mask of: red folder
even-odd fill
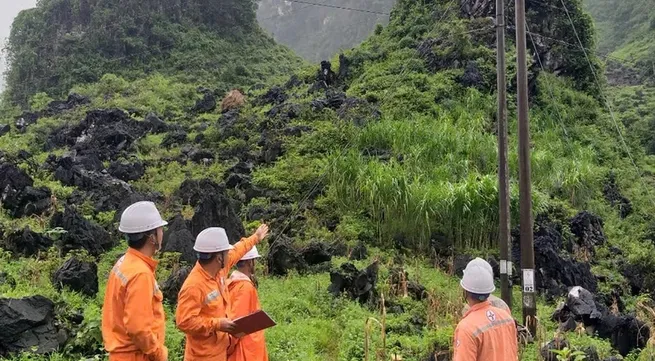
[[[272,320],[266,312],[260,310],[232,321],[238,326],[234,335],[239,338],[252,333],[268,328],[272,327],[276,325],[275,321]]]

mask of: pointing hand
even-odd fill
[[[263,240],[268,234],[269,230],[268,226],[266,224],[262,224],[257,230],[255,233],[258,236],[259,240]]]

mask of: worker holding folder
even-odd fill
[[[256,287],[252,279],[255,272],[255,265],[256,259],[261,258],[255,246],[237,263],[237,269],[232,274],[228,283],[228,287],[230,299],[231,316],[235,319],[250,315],[262,309],[261,308]],[[232,337],[233,340],[228,351],[228,361],[268,361],[268,357],[264,333],[264,329],[247,335],[240,338]]]
[[[265,224],[257,229],[255,234],[238,242],[234,246],[230,245],[225,230],[217,227],[208,228],[198,234],[194,247],[198,261],[183,284],[178,296],[178,304],[176,312],[176,325],[186,336],[185,354],[184,361],[226,361],[230,339],[229,334],[238,334],[237,324],[228,317],[229,305],[229,297],[225,278],[232,267],[251,249],[268,235],[268,228]]]

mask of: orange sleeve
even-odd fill
[[[176,311],[176,324],[179,329],[185,333],[207,336],[216,331],[220,323],[221,318],[209,318],[200,316],[200,312],[204,299],[203,293],[199,289],[192,287],[180,290],[178,298],[178,305]]]
[[[225,269],[229,270],[251,249],[261,241],[257,235],[253,233],[253,235],[247,238],[243,238],[236,244],[235,244],[233,249],[229,251],[228,256],[228,261],[226,265],[225,264]]]
[[[155,321],[152,304],[154,284],[154,276],[146,273],[141,273],[132,278],[126,285],[123,321],[127,334],[138,348],[153,361],[160,361],[165,360],[165,353],[163,341],[159,342],[153,328]]]
[[[455,331],[454,340],[454,350],[453,361],[476,361],[478,354],[478,349],[477,340],[473,337],[471,333],[462,328],[458,326]]]

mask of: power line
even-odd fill
[[[548,86],[549,92],[559,120],[559,122],[565,135],[565,140],[566,138],[570,145],[570,142],[568,138],[568,133],[564,124],[563,117],[562,117],[556,102],[552,86],[549,82]],[[546,72],[541,59],[531,32],[529,30],[529,26],[526,21],[526,31],[530,36],[531,41],[533,45],[534,51],[542,71]]]
[[[533,32],[528,32],[532,35],[538,36],[538,37],[554,41],[567,46],[582,50],[584,50],[595,53],[599,56],[607,59],[611,59],[623,62],[624,63],[630,63],[630,61],[626,59],[607,54],[603,54],[600,52],[580,45],[567,42],[563,40],[547,36],[539,33]],[[514,29],[514,27],[509,27]]]
[[[587,51],[596,53],[599,56],[603,57],[607,59],[611,59],[623,62],[624,63],[631,63],[631,60],[624,58],[619,57],[615,55],[606,54],[597,50],[592,49],[588,48],[585,48]],[[543,5],[563,12],[567,12],[568,10],[564,8],[548,3],[542,0],[530,0],[533,2],[539,3]],[[557,41],[566,45],[578,47],[578,46],[573,44],[562,41],[563,40],[556,39],[535,33],[531,34],[535,35],[552,40]]]
[[[312,6],[331,8],[344,10],[351,11],[381,15],[390,16],[391,14],[387,12],[382,12],[370,10],[354,8],[340,6],[328,4],[309,2],[301,0],[283,0],[294,3],[306,4]]]

